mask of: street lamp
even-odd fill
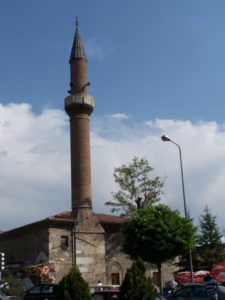
[[[188,218],[188,216],[186,204],[185,190],[184,183],[183,169],[182,158],[181,148],[179,144],[178,144],[172,140],[167,136],[166,135],[162,135],[161,137],[162,141],[166,142],[170,142],[177,146],[179,150],[180,165],[181,173],[182,185],[183,199],[184,209],[185,217]],[[190,249],[189,254],[190,268],[191,282],[193,282],[193,271],[192,254]]]

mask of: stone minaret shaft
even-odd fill
[[[70,64],[70,96],[66,97],[65,102],[65,110],[70,118],[70,128],[71,150],[71,174],[72,196],[72,211],[76,216],[78,209],[92,209],[91,177],[90,147],[89,124],[89,119],[94,107],[94,100],[88,93],[88,87],[89,83],[87,80],[87,61],[80,35],[78,25],[78,21],[76,21],[76,30],[75,34],[69,62]]]

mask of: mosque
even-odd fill
[[[43,280],[53,280],[57,282],[69,271],[72,265],[78,266],[83,277],[90,284],[95,284],[99,280],[106,284],[121,284],[127,269],[131,264],[129,258],[122,252],[120,231],[124,218],[117,216],[95,213],[92,209],[91,163],[90,156],[90,133],[89,124],[91,115],[94,110],[94,98],[88,92],[89,83],[87,77],[87,59],[79,30],[78,22],[76,22],[76,29],[69,61],[70,67],[70,86],[69,95],[65,99],[65,110],[69,117],[70,123],[71,165],[71,188],[72,192],[71,201],[71,211],[64,212],[24,226],[0,233],[0,250],[6,254],[6,268],[16,271],[24,271],[32,278]],[[166,273],[171,274],[167,267],[167,272],[163,273],[166,280]]]

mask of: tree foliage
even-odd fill
[[[109,201],[104,204],[111,207],[111,212],[118,212],[125,216],[130,216],[138,207],[140,208],[150,204],[156,203],[160,200],[160,196],[162,192],[163,183],[158,176],[152,179],[149,178],[149,172],[153,171],[153,168],[149,164],[147,160],[143,158],[134,157],[131,163],[127,165],[122,165],[121,167],[115,168],[113,176],[115,181],[119,186],[119,191],[112,193],[114,201]]]
[[[2,291],[8,296],[12,296],[16,298],[14,299],[20,300],[24,299],[25,291],[22,281],[22,280],[15,275],[11,274],[10,273],[6,271],[4,275],[4,281],[8,283],[7,284],[6,286],[2,288]]]
[[[59,283],[59,290],[57,298],[59,300],[81,300],[79,299],[86,300],[91,300],[91,297],[89,287],[87,282],[82,278],[81,274],[77,268],[76,267],[72,267],[69,273],[65,276],[62,279]]]
[[[181,217],[178,211],[171,210],[168,206],[160,204],[161,205],[154,206],[150,205],[133,214],[131,218],[126,221],[123,227],[123,246],[124,252],[130,255],[134,259],[139,257],[145,261],[155,264],[157,266],[160,278],[161,278],[161,264],[177,256],[187,252],[195,245],[195,237],[196,229],[188,218]]]
[[[217,225],[216,220],[216,216],[213,216],[207,206],[206,206],[203,211],[200,217],[200,230],[197,241],[198,243],[197,251],[200,258],[199,263],[203,269],[211,270],[214,264],[225,259],[225,248],[221,240],[222,236]]]
[[[134,261],[130,269],[128,269],[124,279],[120,287],[119,300],[138,300],[142,299],[149,300],[154,300],[157,295],[158,294],[156,289],[152,283],[151,279],[145,276],[146,270],[144,264],[141,260],[142,259],[136,259],[138,260]]]
[[[179,271],[190,271],[191,268],[190,263],[190,254],[188,251],[187,253],[183,253],[183,254],[179,256],[179,259],[177,263],[176,264],[177,267],[179,267]],[[192,257],[192,264],[193,270],[194,272],[198,271],[203,270],[201,262],[201,258],[199,255],[198,251],[198,247],[196,246],[192,249],[191,253]]]

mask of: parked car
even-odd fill
[[[186,284],[182,284],[182,285],[177,287],[177,288],[174,292],[169,295],[164,295],[165,299],[170,300],[208,300],[208,297],[206,292],[206,288],[204,283],[188,283]],[[218,289],[218,300],[224,300],[225,298],[225,287],[221,286],[219,286]]]
[[[3,288],[7,286],[8,284],[8,283],[2,280],[0,280],[0,288]]]
[[[113,289],[109,290],[96,290],[92,295],[92,300],[116,300],[118,299],[119,291],[118,289]],[[167,300],[161,296],[158,296],[154,299],[157,300]]]
[[[8,298],[0,289],[0,300],[8,300]]]
[[[38,284],[27,290],[27,291],[25,295],[24,300],[54,300],[56,297],[58,290],[58,285],[56,284]]]
[[[92,295],[92,300],[114,300],[118,299],[119,290],[117,289],[113,289],[109,290],[96,290]]]
[[[22,287],[24,290],[25,291],[26,291],[33,287],[34,285],[30,278],[26,277],[21,279],[20,279]]]

